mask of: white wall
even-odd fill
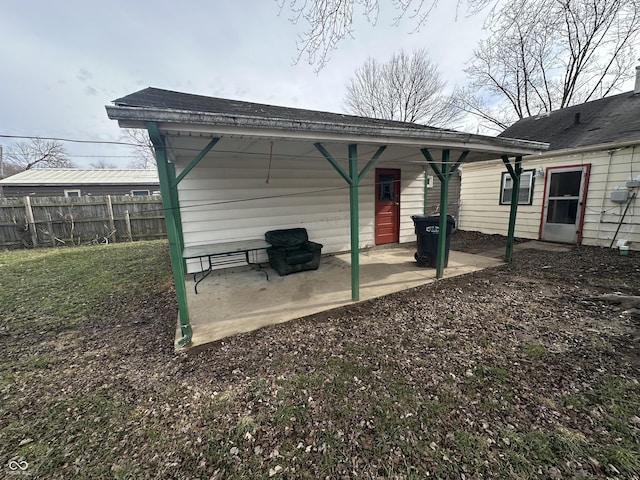
[[[583,243],[587,245],[609,246],[618,226],[621,225],[616,239],[626,239],[631,243],[630,248],[640,251],[640,199],[636,199],[630,203],[626,216],[620,225],[626,204],[611,202],[611,194],[614,188],[626,188],[627,181],[633,178],[640,180],[640,148],[625,148],[614,152],[610,155],[605,151],[595,154],[592,164],[587,201],[583,234],[584,238]]]
[[[633,177],[640,179],[640,148],[631,147],[613,151],[611,156],[606,150],[569,155],[536,157],[532,156],[523,159],[523,169],[532,169],[591,164],[590,180],[588,186],[582,243],[588,245],[609,246],[626,205],[610,201],[611,192],[616,186],[626,188],[626,182]],[[501,174],[507,170],[501,160],[494,161],[469,164],[462,166],[460,221],[459,228],[463,230],[477,231],[490,234],[507,235],[510,205],[499,205]],[[515,236],[523,238],[538,239],[544,199],[544,177],[536,176],[535,181],[534,192],[532,205],[518,205]],[[625,238],[632,242],[631,249],[640,249],[640,200],[635,200],[630,206],[617,238]]]
[[[277,144],[269,166],[269,155],[255,155],[257,151],[269,151],[268,142],[257,142],[241,148],[237,142],[224,144],[222,140],[178,185],[185,246],[190,246],[264,237],[266,230],[299,227],[306,227],[310,239],[324,244],[323,253],[343,252],[350,249],[349,192],[346,182],[325,159],[309,153],[298,156],[282,153],[295,151],[301,146]],[[424,185],[423,166],[405,161],[393,161],[394,153],[390,148],[361,181],[359,192],[360,218],[360,248],[374,246],[374,192],[375,168],[396,168],[401,170],[400,243],[415,241],[414,227],[410,215],[423,213]],[[182,148],[174,148],[173,153],[177,174],[181,172],[203,143],[193,140],[193,148],[185,148],[183,139]],[[428,202],[431,212],[437,207],[439,188],[431,188]],[[346,156],[347,145],[333,146],[329,150],[335,157]],[[364,166],[375,149],[362,148],[359,169]],[[459,185],[456,180],[450,187],[451,195],[458,195]],[[189,272],[201,269],[195,262],[189,262]],[[307,152],[316,151],[312,145],[306,145]],[[267,260],[264,254],[259,260]],[[346,170],[346,160],[342,164]],[[440,186],[436,178],[435,185]]]

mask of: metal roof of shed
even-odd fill
[[[155,169],[69,169],[55,168],[49,169],[37,168],[24,171],[0,180],[0,184],[5,185],[85,185],[89,184],[100,185],[126,185],[149,184],[159,184],[158,174]]]

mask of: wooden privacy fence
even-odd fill
[[[108,196],[59,197],[26,197],[14,199],[0,199],[0,247],[29,248],[49,246],[73,245],[166,238],[166,229],[160,196]]]

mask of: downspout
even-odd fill
[[[423,167],[424,181],[423,203],[423,215],[428,215],[428,168],[426,165]]]

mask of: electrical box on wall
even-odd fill
[[[640,186],[640,180],[634,180],[636,179],[627,181],[627,185],[626,183],[627,188],[639,188]]]
[[[623,203],[627,201],[628,197],[628,191],[629,190],[620,188],[618,189],[613,189],[611,193],[611,198],[609,199],[613,202],[618,203]]]
[[[427,178],[427,188],[433,188],[434,184],[434,176],[430,175],[428,175]]]

